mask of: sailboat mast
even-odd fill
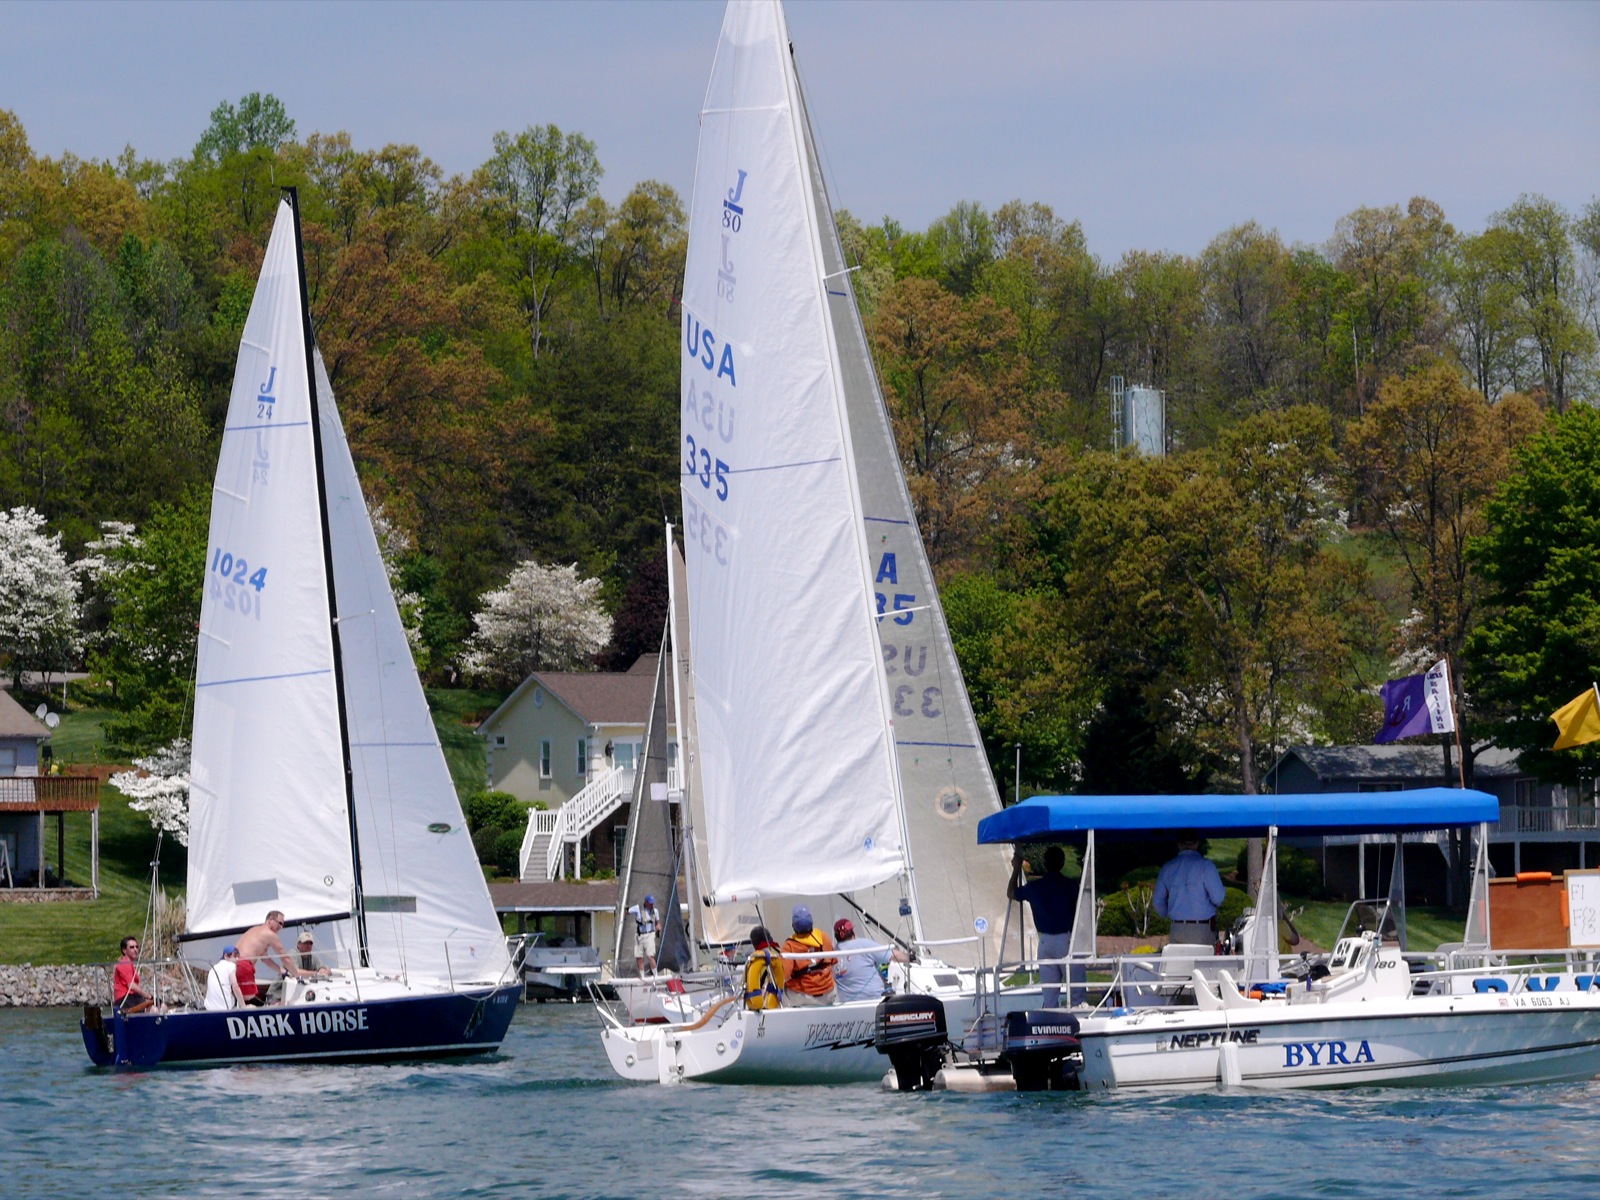
[[[368,945],[352,761],[348,730],[343,666],[324,463],[324,456],[315,364],[315,346],[309,311],[309,299],[300,211],[297,188],[284,188],[294,219],[296,262],[319,516],[328,607],[334,681],[352,859],[354,892],[352,906],[361,966],[368,966]]]

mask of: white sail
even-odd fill
[[[681,469],[709,874],[702,886],[721,903],[783,893],[814,895],[864,888],[897,875],[905,866],[898,784],[876,626],[865,585],[868,569],[838,362],[798,95],[781,11],[776,4],[733,4],[727,10],[702,116],[683,302]]]
[[[281,204],[241,342],[213,496],[198,649],[192,758],[187,913],[190,932],[232,931],[261,921],[270,909],[305,918],[350,912],[354,881],[309,398],[293,210]]]
[[[354,915],[359,857],[369,963],[381,971],[461,984],[497,980],[507,965],[507,951],[418,680],[324,368],[314,351],[323,477],[319,488],[293,209],[281,203],[243,337],[214,493],[199,649],[193,747],[188,919],[190,934],[238,930],[279,909],[292,921],[317,921],[323,947],[337,961],[355,961],[359,944]],[[352,790],[344,785],[347,740]]]
[[[424,696],[320,353],[316,357],[326,499],[339,618],[338,623],[369,961],[374,968],[458,983],[498,979],[508,963],[506,946]]]
[[[988,928],[990,945],[997,951],[1010,862],[1005,848],[978,845],[977,822],[1002,808],[941,607],[851,284],[809,120],[805,124],[813,202],[818,214],[830,316],[834,328],[855,463],[884,668],[887,678],[922,935],[931,942],[974,938],[980,917]],[[955,964],[973,965],[978,957],[970,945],[941,947],[940,957]]]

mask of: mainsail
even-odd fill
[[[1000,806],[934,587],[854,298],[778,4],[733,2],[727,11],[702,121],[685,290],[683,493],[693,621],[711,891],[717,899],[851,891],[881,932],[909,907],[913,934],[927,941],[969,939],[1004,902],[1006,856],[976,843],[976,822]],[[732,792],[708,720],[703,659],[723,653],[725,676],[743,666],[742,685],[774,701],[767,722],[734,725],[719,746],[743,749],[752,766]],[[893,849],[851,885],[800,864],[789,847],[798,831],[861,817],[870,810],[879,833],[851,829],[857,850],[870,835],[875,852]],[[729,820],[756,821],[793,870],[780,878],[745,845],[726,838]],[[979,957],[971,944],[941,948],[941,957],[964,964]],[[721,607],[706,612],[708,581],[720,581]],[[873,652],[870,670],[860,658],[863,619]],[[828,785],[800,799],[795,789],[825,779]],[[891,779],[881,787],[885,740]]]
[[[734,4],[728,9],[703,111],[683,300],[681,465],[696,701],[709,859],[702,888],[721,904],[787,893],[818,895],[867,888],[906,870],[898,775],[876,624],[866,586],[869,570],[839,366],[797,91],[781,11],[773,4]]]
[[[656,899],[660,920],[657,968],[681,972],[690,966],[692,954],[680,906],[680,842],[672,817],[673,805],[669,802],[668,739],[668,698],[671,675],[670,642],[664,630],[641,757],[636,772],[625,842],[625,864],[619,889],[614,957],[618,973],[626,973],[626,948],[632,932],[632,914],[649,895]]]
[[[192,756],[187,915],[190,932],[231,931],[258,923],[271,908],[304,917],[350,914],[355,882],[329,608],[295,230],[286,204],[279,211],[244,328],[214,488],[199,636]]]
[[[508,963],[505,946],[423,695],[320,355],[308,350],[293,208],[285,201],[279,211],[243,337],[214,493],[197,676],[193,750],[188,915],[190,934],[238,930],[278,908],[293,921],[320,921],[343,958],[363,955],[375,969],[461,983],[498,979]],[[312,398],[306,364],[314,363],[316,398]]]

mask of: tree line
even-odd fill
[[[1108,264],[1091,253],[1082,227],[1039,203],[959,204],[923,232],[838,215],[905,468],[992,757],[1022,745],[1026,774],[1042,786],[1177,791],[1226,783],[1254,789],[1274,753],[1295,740],[1370,738],[1377,681],[1446,653],[1459,663],[1469,720],[1532,747],[1542,704],[1596,664],[1592,649],[1547,655],[1513,619],[1540,578],[1508,563],[1519,500],[1552,453],[1591,481],[1597,464],[1584,443],[1600,379],[1600,201],[1573,215],[1540,196],[1520,196],[1478,233],[1457,231],[1427,199],[1347,214],[1322,246],[1291,246],[1253,221],[1223,232],[1197,256],[1133,251]],[[615,621],[596,665],[624,666],[658,639],[664,597],[660,523],[677,511],[678,299],[686,240],[684,203],[667,184],[646,180],[609,205],[595,144],[552,125],[495,134],[491,157],[471,174],[448,176],[414,145],[359,149],[345,133],[304,135],[270,94],[218,105],[189,156],[169,162],[36,157],[16,117],[0,110],[0,512],[33,511],[44,524],[13,520],[15,538],[54,536],[64,557],[82,561],[82,636],[29,645],[0,618],[0,649],[14,670],[76,658],[116,685],[126,746],[145,750],[180,724],[204,546],[208,491],[239,338],[281,186],[300,188],[313,319],[370,504],[381,510],[393,575],[425,669],[442,675],[476,662],[473,615],[526,563],[576,564]],[[1114,453],[1108,384],[1116,375],[1166,392],[1168,456]],[[1580,570],[1568,583],[1593,601],[1600,585]]]

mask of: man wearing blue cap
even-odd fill
[[[656,907],[655,896],[646,895],[641,905],[631,910],[635,925],[635,953],[637,974],[642,978],[645,973],[645,962],[649,962],[649,971],[653,976],[657,971],[658,934],[661,922],[660,915]]]
[[[798,959],[787,959],[788,975],[785,985],[785,999],[790,1006],[830,1005],[836,1002],[837,998],[833,969],[837,962],[834,958],[817,957]],[[805,904],[797,904],[792,911],[793,936],[786,940],[782,948],[785,955],[832,951],[834,947],[827,933],[814,928],[812,914]]]

